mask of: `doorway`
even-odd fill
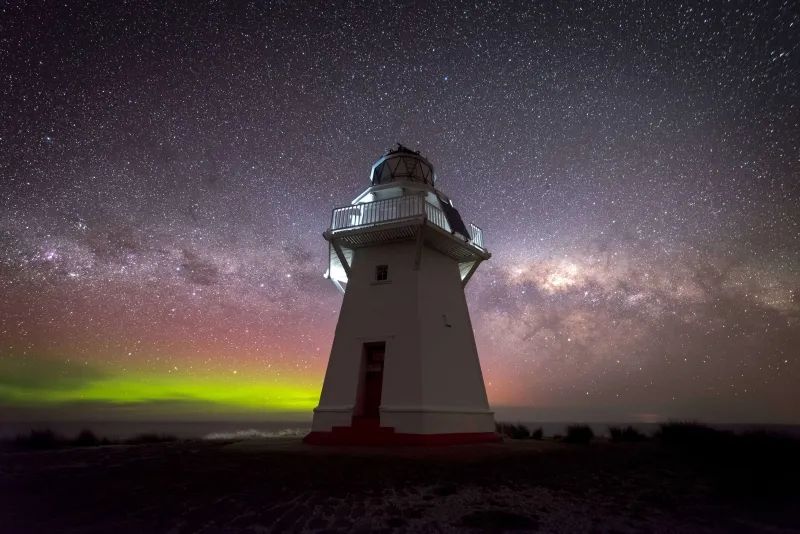
[[[385,342],[378,343],[369,343],[364,345],[364,355],[363,394],[361,398],[362,404],[359,411],[364,418],[378,420],[380,415],[379,410],[381,402],[385,348]]]

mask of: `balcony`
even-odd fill
[[[437,206],[427,201],[425,197],[420,195],[409,195],[337,208],[333,210],[329,234],[335,235],[345,232],[349,235],[356,233],[363,234],[358,230],[363,230],[370,234],[385,227],[385,231],[374,235],[398,239],[413,237],[417,232],[402,231],[415,226],[419,226],[425,223],[445,232],[450,238],[486,254],[482,230],[474,224],[470,224],[467,228],[469,235],[463,237],[453,231],[445,213]],[[351,246],[356,243],[347,243]],[[388,230],[400,230],[392,232]]]
[[[421,195],[409,195],[377,201],[352,205],[334,209],[332,215],[331,226],[323,235],[329,243],[329,265],[326,275],[342,293],[350,277],[350,270],[354,257],[355,249],[387,243],[412,240],[416,242],[416,252],[413,269],[419,269],[424,244],[457,261],[462,285],[465,286],[481,262],[490,258],[491,254],[485,249],[482,230],[474,225],[464,226],[457,212],[450,213],[450,219],[440,207],[429,202]],[[465,236],[460,232],[452,232],[450,220],[469,234]]]

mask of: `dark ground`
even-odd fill
[[[550,441],[513,441],[499,444],[418,449],[313,448],[293,439],[229,441],[188,441],[135,445],[117,445],[34,452],[0,452],[0,532],[127,532],[412,531],[437,532],[472,529],[517,530],[556,532],[722,532],[739,531],[800,532],[800,497],[797,444],[698,452],[653,441],[641,443],[596,442],[585,446]]]

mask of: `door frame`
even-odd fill
[[[382,402],[383,390],[383,381],[386,363],[386,355],[387,341],[371,341],[362,343],[359,373],[358,387],[354,412],[354,416],[359,417],[367,417],[365,412],[366,408],[366,387],[368,359],[373,350],[378,349],[383,349],[383,356],[381,372],[381,394],[378,405],[378,419],[380,415],[379,409]]]

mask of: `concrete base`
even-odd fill
[[[481,434],[494,432],[495,427],[493,413],[480,407],[468,409],[463,408],[441,407],[424,408],[414,407],[381,406],[379,426],[391,428],[399,434]],[[315,408],[312,432],[330,432],[335,428],[357,426],[358,416],[353,417],[353,406],[335,407],[320,407]]]
[[[492,432],[425,433],[427,434],[396,432],[394,427],[381,426],[377,418],[354,417],[350,426],[335,426],[329,431],[311,431],[303,440],[305,444],[340,446],[351,445],[374,446],[432,446],[495,442],[502,441],[501,436]]]
[[[440,446],[481,443],[494,443],[501,442],[502,438],[496,433],[462,433],[440,434],[409,434],[395,433],[393,429],[385,427],[381,427],[380,431],[367,432],[354,430],[350,427],[338,427],[330,432],[312,432],[305,436],[303,442],[311,445],[334,446]]]

